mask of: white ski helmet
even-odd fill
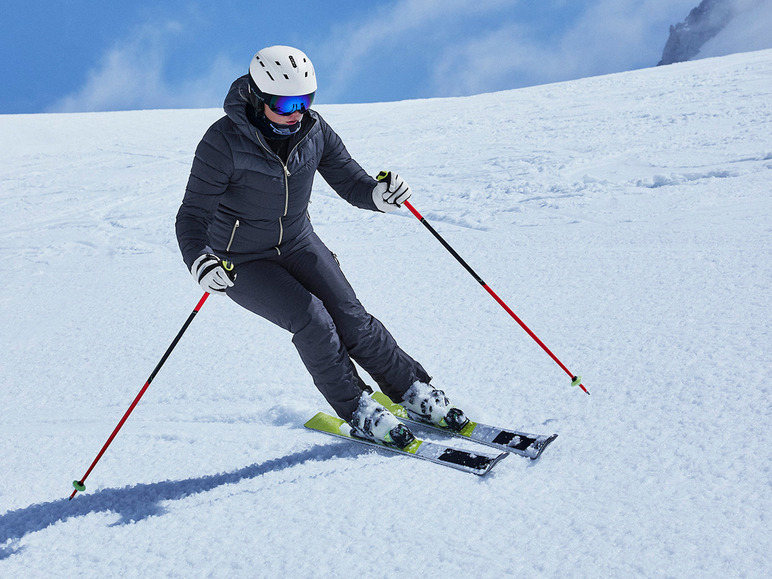
[[[252,59],[249,69],[249,74],[260,93],[268,95],[287,96],[307,95],[313,93],[317,90],[317,83],[314,68],[309,58],[301,50],[287,46],[271,46],[258,51]]]

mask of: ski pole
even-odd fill
[[[480,277],[430,224],[412,205],[409,201],[404,201],[404,204],[410,211],[456,259],[483,287],[493,298],[522,328],[559,366],[563,370],[571,377],[571,385],[580,387],[585,393],[590,394],[582,383],[581,376],[574,375],[557,357],[538,337]],[[378,180],[382,180],[386,178],[386,174],[382,173],[378,175]]]
[[[112,442],[132,412],[167,359],[198,312],[206,301],[210,294],[206,291],[170,345],[144,385],[124,415],[119,422],[94,460],[84,475],[80,480],[73,481],[74,490],[68,499],[71,501],[78,491],[84,492],[86,489],[84,482]]]

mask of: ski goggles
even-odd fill
[[[264,102],[267,104],[271,111],[281,116],[288,116],[296,112],[303,113],[310,108],[314,100],[315,92],[304,95],[290,96],[264,95]]]

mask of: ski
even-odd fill
[[[546,435],[531,434],[470,421],[458,432],[424,421],[412,414],[402,406],[392,401],[382,392],[375,392],[372,397],[395,415],[398,419],[429,429],[476,442],[509,453],[517,454],[534,460],[540,457],[545,448],[557,438],[558,434]]]
[[[457,449],[441,444],[425,441],[417,438],[405,448],[399,448],[352,436],[350,426],[343,420],[325,413],[320,412],[304,424],[306,428],[399,454],[424,460],[480,476],[488,474],[494,465],[507,456],[506,452],[496,455]]]

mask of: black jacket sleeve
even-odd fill
[[[183,201],[176,216],[176,234],[183,259],[189,269],[197,257],[208,250],[207,230],[218,207],[220,198],[227,188],[233,171],[233,159],[230,146],[221,129],[223,120],[211,126],[197,147]]]
[[[368,175],[364,169],[351,157],[341,139],[319,114],[317,115],[324,138],[324,150],[317,169],[319,173],[336,193],[351,204],[360,208],[378,211],[372,198],[372,192],[377,183],[375,179]]]

